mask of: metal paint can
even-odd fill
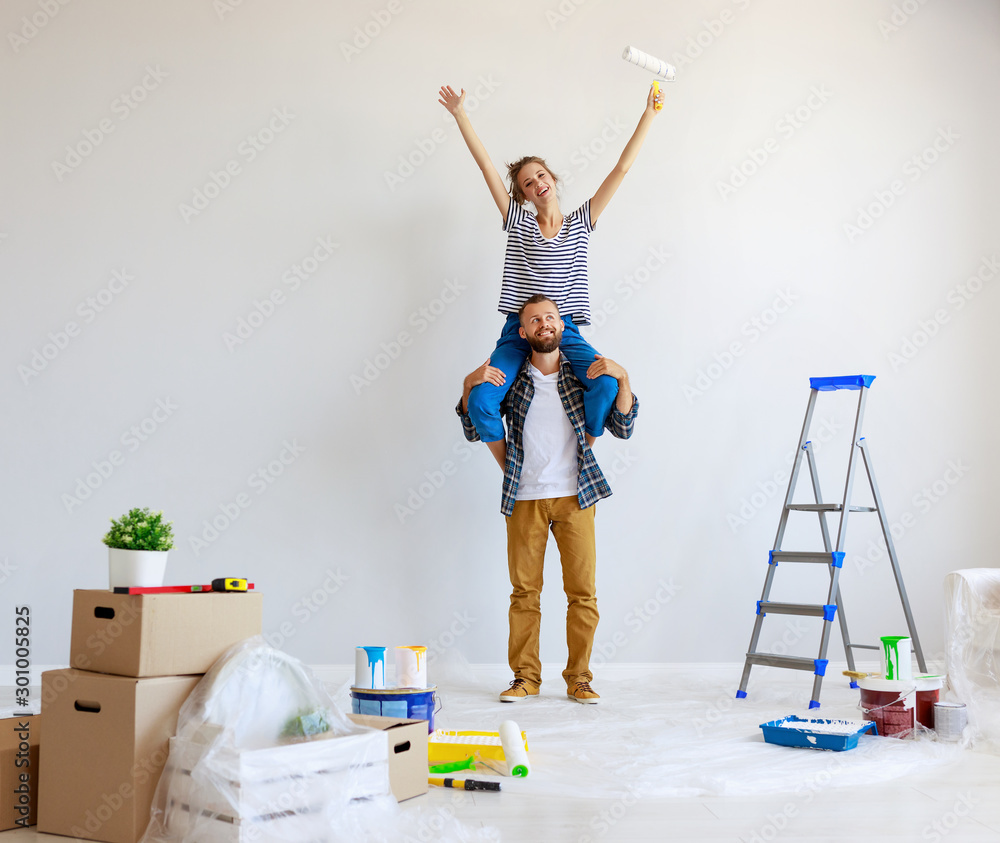
[[[947,741],[959,741],[968,722],[968,714],[967,707],[964,703],[937,702],[934,706],[934,727],[939,739]]]

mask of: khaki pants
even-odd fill
[[[555,538],[560,555],[563,575],[563,585],[568,601],[566,624],[568,660],[563,676],[568,686],[593,679],[589,663],[599,616],[596,603],[596,584],[595,505],[581,511],[576,496],[549,499],[516,501],[512,515],[507,517],[509,574],[513,590],[510,598],[508,659],[515,677],[536,685],[541,685],[541,665],[539,657],[540,614],[540,596],[543,584],[543,563],[549,528]]]

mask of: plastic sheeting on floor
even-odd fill
[[[747,700],[734,699],[740,674],[722,679],[717,672],[693,671],[688,674],[652,670],[645,678],[634,680],[595,677],[593,686],[603,696],[599,705],[582,705],[567,698],[559,674],[544,682],[540,696],[509,705],[496,699],[510,677],[498,672],[494,681],[472,675],[453,653],[433,666],[442,706],[434,725],[445,730],[497,730],[501,721],[512,718],[527,735],[532,768],[527,779],[502,778],[504,792],[601,798],[723,796],[787,793],[884,782],[933,765],[954,762],[964,750],[960,744],[939,741],[928,731],[912,739],[861,736],[857,748],[841,752],[782,747],[765,743],[759,725],[792,714],[810,718],[862,720],[859,691],[850,689],[845,676],[829,676],[824,684],[821,709],[807,710],[813,676],[763,668],[754,669]],[[346,684],[334,693],[338,705],[350,704]]]
[[[984,745],[994,751],[1000,750],[1000,634],[1000,569],[978,568],[951,572],[945,579],[945,641],[946,661],[952,700],[966,704],[968,710],[969,732],[973,746]]]

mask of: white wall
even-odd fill
[[[160,4],[13,0],[3,5],[0,251],[3,291],[2,615],[32,605],[36,664],[66,662],[72,589],[106,586],[106,521],[134,505],[165,509],[179,536],[167,577],[177,584],[244,574],[266,594],[266,629],[309,663],[347,663],[356,643],[450,643],[474,663],[505,661],[507,585],[499,472],[484,448],[466,446],[453,410],[463,375],[486,358],[503,321],[495,311],[504,241],[497,213],[453,123],[435,97],[444,82],[479,95],[471,118],[497,164],[529,153],[545,155],[565,181],[561,205],[570,211],[595,191],[639,118],[650,76],[618,58],[629,43],[680,65],[665,108],[592,241],[593,344],[628,367],[642,407],[635,439],[597,445],[616,495],[599,506],[600,649],[622,662],[741,662],[784,494],[771,481],[795,446],[812,375],[873,373],[867,432],[928,655],[941,650],[941,580],[950,569],[995,565],[997,315],[1000,6],[995,0],[802,2],[780,0],[506,3],[180,0]],[[858,640],[901,631],[886,567],[865,561],[876,523],[853,520],[843,582]],[[841,437],[820,453],[828,493],[840,491],[855,393],[826,395],[817,418]],[[553,559],[545,602],[544,661],[559,662],[564,652],[558,570]],[[193,540],[241,494],[251,505],[215,539],[196,549]],[[285,298],[238,346],[225,342],[274,290]],[[819,531],[800,515],[785,549],[810,549]],[[283,282],[317,248],[325,259],[297,290]],[[777,618],[763,640],[801,639]],[[199,190],[214,196],[198,214],[183,213]],[[132,111],[119,98],[145,83]],[[141,442],[127,432],[145,419],[148,436]],[[93,474],[117,450],[123,462]],[[270,486],[250,477],[277,468]],[[233,161],[223,190],[211,183]],[[792,649],[814,650],[813,633]],[[88,477],[96,488],[72,501]]]

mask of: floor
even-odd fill
[[[911,740],[862,737],[857,747],[843,753],[774,746],[763,742],[758,724],[789,715],[859,720],[858,693],[833,677],[826,682],[821,710],[808,712],[809,678],[783,671],[755,668],[746,701],[733,699],[738,675],[704,670],[657,672],[638,678],[607,678],[593,684],[603,697],[599,706],[583,706],[566,698],[556,671],[537,698],[514,704],[500,704],[495,697],[509,679],[503,671],[474,672],[442,665],[436,680],[441,708],[434,723],[437,728],[496,730],[502,720],[513,719],[527,733],[532,770],[525,779],[503,778],[501,793],[472,793],[435,787],[364,826],[372,830],[345,838],[350,840],[559,842],[704,841],[755,843],[762,841],[1000,841],[1000,757],[968,742],[946,743],[925,732]],[[33,829],[4,832],[3,843],[69,839],[36,833]],[[349,684],[327,683],[333,698],[343,708],[350,708]]]

